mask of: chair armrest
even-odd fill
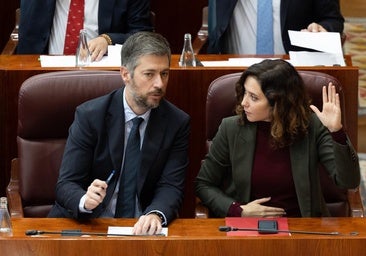
[[[7,187],[6,194],[7,194],[9,210],[11,218],[23,218],[24,216],[21,197],[20,198],[19,187],[19,160],[20,159],[16,158],[12,160],[11,165],[11,174],[10,181]]]
[[[207,42],[208,38],[208,34],[200,34],[200,32],[198,32],[197,35],[194,40],[192,45],[193,51],[195,55],[199,54],[202,49],[203,49]]]
[[[206,44],[208,40],[208,8],[206,5],[202,10],[202,22],[201,27],[193,41],[192,45],[193,49],[195,55],[199,54]]]
[[[353,217],[364,217],[364,210],[362,202],[360,193],[359,188],[355,188],[357,189],[352,189],[348,190],[348,201],[350,205],[350,216]]]
[[[5,55],[13,55],[15,52],[18,42],[18,40],[14,40],[11,38],[10,37],[4,48],[3,49],[2,53],[0,54]]]
[[[209,216],[209,212],[207,207],[203,205],[199,198],[196,197],[196,201],[195,214],[195,218],[208,218]]]
[[[15,26],[9,38],[7,43],[3,49],[1,54],[4,55],[13,55],[15,52],[18,42],[18,37],[19,33],[18,31],[19,27],[20,15],[20,8],[17,8],[15,12]]]

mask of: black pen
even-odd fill
[[[106,182],[108,186],[113,177],[115,173],[115,170],[112,170],[111,174],[109,176],[106,181]]]

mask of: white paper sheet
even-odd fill
[[[266,58],[257,58],[253,57],[251,58],[229,58],[228,60],[224,61],[201,61],[202,65],[205,67],[248,67],[252,65],[260,62],[264,60]]]
[[[293,51],[289,51],[290,61],[294,66],[332,66],[336,65],[345,66],[345,64],[341,42],[340,34],[335,32],[305,32],[288,30],[290,40],[292,45],[306,48],[315,50],[321,52],[299,51],[300,52]]]
[[[75,67],[76,63],[75,56],[59,56],[41,55],[40,57],[41,67]],[[104,56],[100,61],[94,61],[87,66],[92,67],[120,67],[121,65],[121,61],[113,58],[109,58],[108,56]]]
[[[121,54],[120,54],[122,46],[117,44],[118,45],[114,45],[108,46],[108,56],[104,56],[100,61],[95,61],[89,64],[89,67],[120,67],[121,65]],[[76,65],[76,60],[74,55],[70,56],[66,56],[62,55],[58,56],[42,55],[40,57],[41,67],[75,67]]]
[[[338,54],[343,54],[341,43],[340,33],[334,32],[310,32],[294,31],[290,30],[288,31],[291,43],[291,44],[296,46],[303,47],[323,52]]]
[[[124,235],[132,235],[132,233],[133,227],[125,227],[115,226],[112,226],[108,227],[108,234],[109,236],[113,236],[113,234]],[[165,235],[166,236],[168,236],[168,228],[164,227],[161,233]]]
[[[345,66],[345,63],[343,55],[336,54],[324,52],[314,52],[300,51],[296,52],[290,51],[289,53],[290,59],[290,63],[295,66]]]

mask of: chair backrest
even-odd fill
[[[26,80],[22,85],[19,92],[18,107],[18,128],[17,137],[19,168],[19,188],[25,217],[46,217],[55,200],[55,185],[58,177],[60,165],[69,128],[73,120],[76,106],[86,101],[106,94],[121,87],[123,83],[119,72],[115,71],[62,71],[42,74],[34,76]]]
[[[206,106],[206,149],[208,150],[212,140],[216,133],[222,119],[235,114],[236,97],[235,88],[235,84],[239,79],[242,73],[234,73],[222,76],[213,81],[209,87],[207,95]],[[304,81],[306,89],[309,94],[313,104],[320,109],[322,108],[322,87],[330,82],[331,82],[335,85],[340,97],[342,113],[342,122],[345,128],[346,120],[344,102],[344,96],[341,84],[336,78],[324,73],[312,71],[299,71],[300,74]],[[347,197],[347,190],[338,188],[332,181],[325,170],[321,167],[320,170],[320,178],[322,185],[323,194],[328,207],[332,216],[350,216],[350,209]]]

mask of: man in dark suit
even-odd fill
[[[85,2],[85,11],[84,28],[88,31],[89,47],[90,51],[93,52],[92,60],[100,60],[107,51],[108,44],[123,44],[126,39],[132,34],[138,31],[152,31],[150,16],[150,0],[94,0]],[[63,54],[63,43],[65,39],[65,32],[70,1],[48,0],[41,1],[37,0],[21,0],[20,11],[19,40],[17,48],[17,54]]]
[[[287,53],[292,50],[297,50],[301,49],[290,45],[288,30],[306,30],[312,32],[326,31],[343,33],[344,19],[340,11],[339,0],[273,0],[273,14],[278,16],[278,20],[274,16],[274,34],[278,30],[277,37],[278,50],[273,53],[278,54]],[[256,22],[256,6],[257,0],[209,0],[209,36],[208,53],[226,53],[249,54],[253,54],[253,52],[231,52],[228,48],[228,38],[233,32],[235,24],[234,18],[242,15],[247,11],[247,22],[238,24],[238,30],[247,41],[250,36],[250,32],[254,32],[252,37],[256,36],[255,32]],[[248,32],[244,32],[244,27],[251,26],[248,30]],[[275,45],[276,47],[276,35],[274,35]],[[255,47],[255,41],[250,43]]]
[[[163,98],[166,91],[168,80],[171,54],[168,42],[161,35],[151,32],[137,32],[127,39],[122,49],[121,56],[122,61],[121,74],[125,86],[107,95],[87,102],[79,106],[76,110],[75,119],[70,128],[56,188],[56,202],[48,217],[68,217],[78,219],[104,217],[115,217],[119,200],[118,191],[127,187],[118,186],[124,182],[123,174],[127,168],[124,164],[132,159],[126,159],[127,138],[131,132],[131,126],[135,117],[144,118],[138,130],[141,138],[141,160],[137,169],[136,190],[131,193],[136,202],[132,207],[133,217],[140,217],[134,227],[135,234],[155,234],[161,231],[162,225],[166,225],[177,216],[183,197],[185,170],[188,164],[188,142],[190,130],[190,117],[185,113]],[[116,173],[109,183],[105,182],[113,169]],[[122,205],[130,203],[123,200]]]

